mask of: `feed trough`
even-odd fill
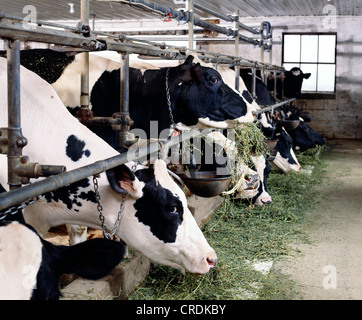
[[[295,129],[299,126],[300,122],[300,120],[282,120],[281,123],[284,128],[288,131],[294,130]]]
[[[196,195],[202,197],[211,197],[216,196],[222,193],[228,186],[231,180],[232,176],[230,175],[217,175],[216,171],[196,171],[191,174],[189,173],[184,173],[180,176],[183,181],[190,191]]]
[[[265,138],[264,141],[264,143],[266,147],[269,151],[272,151],[275,147],[278,142],[278,139],[269,139]]]

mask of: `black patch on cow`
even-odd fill
[[[81,189],[87,189],[90,185],[89,180],[90,179],[86,178],[70,185],[66,187],[61,188],[45,195],[47,202],[51,202],[51,200],[58,202],[61,201],[66,205],[69,210],[80,211],[74,207],[82,207],[82,200],[88,201],[96,203],[95,192],[91,190],[87,191]]]
[[[66,153],[66,154],[71,160],[75,162],[81,159],[83,155],[83,153],[86,157],[90,157],[91,153],[88,149],[84,150],[83,150],[85,146],[85,141],[79,139],[74,135],[70,135],[67,140]]]
[[[247,90],[244,90],[242,94],[243,98],[245,98],[246,101],[251,104],[253,101],[253,99],[250,94]]]
[[[134,207],[137,211],[135,215],[140,222],[150,227],[150,229],[154,236],[166,243],[172,243],[176,241],[176,235],[179,225],[181,225],[183,220],[183,205],[179,198],[169,190],[156,183],[154,176],[154,171],[152,165],[147,169],[139,170],[135,173],[138,179],[146,183],[143,189],[143,196],[135,202]]]
[[[21,50],[20,55],[20,64],[38,75],[46,81],[51,84],[57,81],[57,80],[62,74],[64,70],[70,63],[74,61],[75,57],[73,56],[69,56],[65,53],[52,50],[48,49],[33,49],[29,50]],[[0,51],[0,56],[6,57],[6,51]]]

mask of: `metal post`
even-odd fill
[[[193,4],[193,0],[187,0],[186,3],[186,9],[189,14],[188,29],[188,45],[189,49],[195,49],[194,46],[194,21]]]
[[[7,42],[7,61],[8,65],[7,69],[8,83],[8,128],[3,128],[0,130],[2,134],[1,142],[7,146],[8,170],[8,182],[10,190],[21,188],[22,184],[28,184],[30,178],[37,178],[41,176],[47,176],[60,173],[67,169],[63,166],[42,165],[37,163],[30,163],[28,157],[22,155],[22,150],[27,144],[27,140],[23,135],[21,131],[20,76],[20,40],[10,41]]]
[[[274,79],[274,83],[273,96],[275,100],[277,96],[277,72],[275,71],[273,71]]]
[[[129,54],[121,54],[120,80],[120,117],[121,123],[119,135],[119,145],[122,147],[129,147],[127,141],[127,137],[130,127],[134,124],[130,117],[129,108]],[[112,129],[118,129],[120,126],[117,126]]]
[[[81,87],[80,106],[86,108],[90,107],[89,106],[89,54],[88,52],[85,52],[81,53],[82,64],[81,79]],[[82,28],[84,28],[84,26],[89,26],[89,0],[81,0],[81,20]]]
[[[254,100],[257,98],[256,93],[256,69],[254,66],[252,69],[252,96]]]
[[[15,168],[18,160],[22,154],[22,147],[26,145],[27,141],[21,132],[20,99],[20,41],[18,40],[13,41],[9,40],[7,43],[7,59],[8,91],[8,183],[11,189],[15,189],[20,188],[22,184],[19,177],[15,174]]]
[[[234,53],[235,57],[239,57],[239,28],[238,23],[239,25],[239,10],[235,13],[234,20],[235,39],[235,51]],[[237,64],[235,70],[235,88],[238,92],[239,91],[240,79],[240,64]]]

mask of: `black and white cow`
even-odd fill
[[[299,149],[303,151],[307,149],[316,147],[318,145],[324,145],[326,140],[318,133],[314,130],[307,124],[305,123],[305,119],[303,116],[303,112],[296,107],[292,107],[288,105],[285,105],[282,110],[284,116],[286,120],[300,120],[299,126],[292,130],[289,130],[288,133],[292,139],[294,147]],[[279,113],[279,119],[281,114]]]
[[[59,277],[65,273],[76,274],[87,279],[97,280],[109,274],[114,267],[121,262],[125,253],[125,244],[105,239],[94,239],[72,246],[57,246],[41,238],[33,228],[23,222],[14,220],[15,215],[21,215],[20,211],[14,215],[10,215],[0,221],[0,300],[57,300],[61,295],[59,287]],[[6,191],[0,184],[0,193]]]
[[[277,88],[276,86],[277,93],[276,97],[279,99],[282,99],[282,77],[284,77],[284,96],[287,98],[301,98],[301,90],[304,79],[309,79],[312,73],[305,73],[298,67],[293,67],[292,69],[277,77]],[[274,80],[275,82],[274,76],[270,74],[268,77],[268,81],[267,84],[269,91],[274,91]]]
[[[124,209],[115,236],[124,240],[126,244],[147,256],[154,262],[170,266],[183,271],[187,270],[193,273],[205,273],[215,266],[217,257],[215,252],[209,245],[188,208],[185,195],[168,174],[165,162],[157,159],[153,165],[146,167],[130,162],[106,173],[102,173],[98,179],[98,188],[101,198],[106,225],[110,228],[114,225],[124,197]],[[23,152],[34,162],[66,166],[68,171],[91,163],[118,155],[118,152],[84,126],[68,112],[52,87],[33,72],[21,67],[21,97],[22,131],[29,141]],[[26,222],[34,227],[41,236],[51,227],[66,223],[101,228],[97,209],[94,189],[90,177],[79,182],[53,192],[45,198],[24,209],[24,215]],[[0,96],[6,97],[7,62],[0,57]],[[7,182],[7,167],[6,156],[0,158],[0,181]],[[0,104],[0,111],[2,115],[7,115],[7,101],[3,98]],[[6,116],[1,116],[0,127],[7,127]]]

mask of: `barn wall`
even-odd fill
[[[362,30],[362,17],[336,17],[336,28],[327,29],[324,25],[331,26],[325,18],[317,17],[270,17],[266,18],[243,18],[242,22],[248,25],[255,26],[263,20],[270,22],[273,28],[273,44],[272,63],[281,65],[281,50],[282,32],[337,32],[337,45],[336,94],[334,99],[304,99],[299,101],[299,105],[307,111],[310,111],[314,120],[310,123],[311,127],[320,133],[326,138],[349,139],[362,139],[362,100],[362,34],[356,30]],[[234,54],[234,46],[232,42],[206,42],[199,43],[198,47],[213,52],[217,51],[230,54]],[[246,58],[260,61],[260,48],[255,48],[249,44],[240,44],[240,55]],[[265,62],[269,62],[269,54],[265,53]],[[247,32],[243,32],[244,35],[251,36]]]

